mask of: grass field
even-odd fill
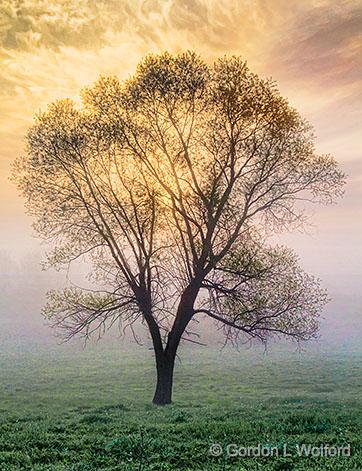
[[[0,470],[278,470],[362,470],[361,435],[362,425],[361,351],[353,350],[324,353],[314,350],[303,353],[278,349],[265,355],[260,351],[244,350],[240,352],[207,348],[185,348],[176,369],[174,405],[158,409],[150,404],[153,391],[154,371],[152,355],[146,348],[122,349],[102,343],[84,350],[77,347],[47,347],[1,352],[0,419]],[[351,446],[351,457],[298,456],[296,446],[304,443],[316,445]],[[266,449],[277,448],[279,456],[228,457],[225,451],[228,444],[235,444],[239,447],[255,447],[259,444]],[[211,456],[209,449],[215,442],[225,449],[221,456]],[[290,456],[282,456],[285,445]]]

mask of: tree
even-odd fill
[[[298,340],[308,340],[316,336],[320,311],[326,301],[326,294],[315,279],[301,270],[293,251],[268,243],[274,233],[305,223],[304,210],[308,202],[330,203],[343,192],[344,177],[331,156],[315,154],[313,129],[280,95],[273,81],[260,79],[239,57],[223,58],[210,67],[191,51],[175,56],[167,54],[148,56],[140,63],[134,76],[122,82],[115,77],[101,77],[94,86],[83,90],[81,108],[69,100],[58,101],[38,116],[27,137],[27,155],[15,163],[15,176],[39,235],[51,243],[53,248],[47,259],[49,266],[62,267],[85,257],[92,266],[93,290],[69,289],[50,293],[45,315],[68,339],[78,334],[88,337],[95,333],[100,335],[115,322],[131,328],[138,319],[147,326],[154,348],[157,371],[157,383],[153,402],[157,404],[171,403],[174,361],[181,339],[193,341],[190,320],[210,318],[223,328],[227,341],[236,342],[241,338],[255,338],[264,342],[271,336],[286,336]]]

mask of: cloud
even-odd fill
[[[240,55],[247,59],[251,68],[262,75],[272,76],[278,81],[281,91],[316,127],[318,149],[336,156],[350,176],[345,197],[341,205],[318,209],[315,220],[319,228],[313,239],[289,235],[290,242],[303,256],[303,263],[335,281],[335,273],[342,273],[338,280],[338,287],[351,291],[359,289],[362,260],[360,237],[362,230],[362,176],[360,126],[362,121],[361,68],[361,0],[217,0],[0,0],[0,248],[18,257],[38,244],[31,238],[30,219],[24,216],[23,201],[18,197],[16,189],[8,180],[10,165],[14,158],[23,152],[24,135],[35,113],[56,99],[68,97],[76,100],[82,87],[95,81],[100,74],[126,77],[133,72],[140,59],[147,53],[164,51],[177,52],[187,49],[197,50],[208,62],[225,54]],[[350,276],[352,268],[357,275],[354,280]]]
[[[106,22],[99,19],[103,17],[98,15],[99,11],[96,2],[81,1],[52,2],[41,0],[3,0],[0,9],[1,24],[0,31],[0,44],[4,49],[29,50],[42,46],[56,49],[62,46],[93,47],[94,39],[101,36],[106,30]]]
[[[35,113],[57,98],[76,98],[82,87],[95,81],[100,74],[127,77],[135,68],[139,60],[147,53],[165,51],[176,52],[187,49],[194,49],[210,62],[223,54],[237,54],[247,59],[251,68],[262,75],[272,76],[278,80],[281,90],[301,112],[317,126],[317,133],[321,135],[321,150],[333,152],[335,148],[341,158],[358,159],[357,146],[358,134],[357,123],[361,116],[360,73],[359,60],[361,53],[359,33],[362,7],[360,1],[308,0],[294,3],[292,9],[288,0],[128,0],[2,0],[0,7],[0,137],[2,144],[0,151],[0,169],[4,179],[14,155],[21,151],[24,134]],[[14,198],[14,191],[5,185],[0,191],[7,191]]]
[[[261,34],[265,33],[265,27],[273,24],[280,15],[279,9],[288,3],[284,0],[277,0],[272,3],[261,0],[246,1],[228,0],[221,2],[214,0],[112,0],[95,2],[90,0],[68,0],[63,2],[40,0],[3,0],[0,9],[1,24],[0,31],[0,45],[7,49],[28,50],[44,46],[57,50],[60,46],[69,46],[81,48],[92,48],[104,45],[109,32],[128,32],[132,37],[133,32],[149,42],[160,43],[165,34],[180,33],[193,38],[206,40],[210,47],[217,49],[234,49],[240,38],[247,45],[255,42]]]
[[[297,17],[291,26],[274,46],[274,65],[281,67],[290,80],[303,80],[316,81],[322,86],[351,83],[362,80],[362,69],[361,65],[362,51],[362,6],[361,1],[327,2],[307,10],[304,15]]]
[[[210,61],[223,54],[238,54],[246,58],[253,69],[264,75],[272,75],[279,81],[282,90],[310,118],[319,118],[340,103],[349,103],[352,109],[360,100],[360,85],[362,69],[359,63],[362,51],[360,38],[362,10],[361,1],[307,0],[297,3],[291,8],[288,0],[241,0],[108,0],[65,0],[61,2],[53,0],[2,0],[0,7],[0,95],[2,99],[0,111],[10,117],[12,108],[18,116],[20,110],[27,116],[54,99],[65,96],[74,97],[82,86],[96,79],[99,74],[116,74],[123,77],[132,72],[140,58],[147,53],[167,50],[174,52],[186,49],[194,49]],[[4,127],[11,125],[8,119]]]

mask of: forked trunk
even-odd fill
[[[173,376],[175,359],[178,346],[187,325],[191,319],[193,314],[193,308],[200,286],[195,283],[186,288],[182,296],[178,308],[175,321],[169,334],[167,344],[164,350],[159,342],[155,342],[157,336],[153,336],[154,347],[156,359],[157,375],[157,381],[156,388],[153,400],[153,404],[162,405],[170,404],[172,400],[172,396]]]
[[[166,405],[172,403],[172,395],[173,377],[175,357],[164,353],[156,356],[157,377],[156,390],[153,399],[153,403],[157,405]]]

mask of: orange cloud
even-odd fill
[[[272,76],[278,80],[282,93],[290,97],[292,103],[316,125],[320,150],[332,153],[345,162],[347,173],[349,162],[360,158],[358,124],[361,120],[361,8],[361,1],[308,0],[293,3],[293,8],[288,0],[99,0],[92,2],[85,0],[70,0],[63,2],[52,0],[2,0],[0,7],[0,153],[0,199],[11,203],[2,206],[2,214],[22,214],[21,202],[16,198],[16,189],[7,182],[10,163],[23,148],[23,136],[35,113],[55,99],[64,97],[77,98],[80,88],[95,81],[100,74],[125,77],[132,73],[141,57],[150,52],[170,51],[175,52],[186,49],[194,49],[208,61],[225,54],[237,54],[247,59],[251,68],[263,75]],[[361,197],[356,188],[355,198]]]

